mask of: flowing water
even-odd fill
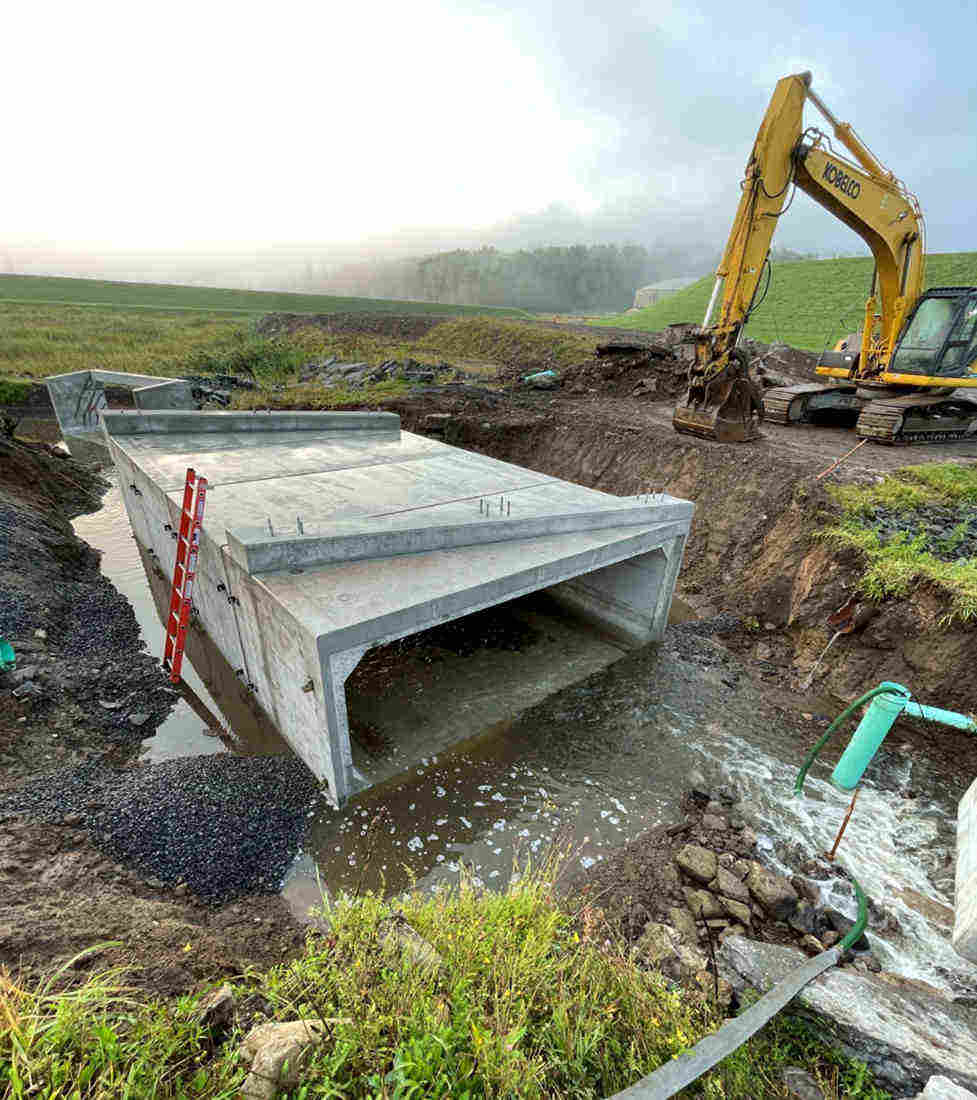
[[[624,655],[601,641],[588,648],[551,621],[546,650],[524,649],[525,661],[544,660],[547,669],[561,652],[577,671],[574,684],[557,676],[547,697],[523,700],[507,718],[494,718],[492,691],[476,692],[469,740],[405,763],[383,737],[356,758],[359,768],[381,780],[338,811],[325,805],[310,818],[305,844],[282,889],[298,916],[320,900],[320,892],[371,886],[397,891],[412,882],[425,886],[455,880],[463,863],[486,885],[502,885],[522,858],[542,858],[554,843],[572,847],[571,870],[586,868],[654,824],[677,819],[681,795],[700,775],[710,787],[732,786],[759,833],[763,858],[789,875],[805,859],[830,849],[849,800],[827,782],[828,765],[814,765],[801,800],[791,796],[796,770],[824,723],[784,724],[784,711],[719,648],[679,632],[671,644]],[[954,954],[949,944],[956,804],[970,777],[947,777],[884,749],[865,775],[855,812],[839,850],[839,858],[892,919],[889,932],[868,935],[883,968],[958,996],[977,997],[974,968]],[[250,715],[208,669],[203,680],[185,663],[197,710],[182,700],[144,749],[147,760],[219,750],[282,751],[282,744],[253,707]],[[160,654],[163,634],[153,596],[117,490],[111,490],[100,513],[76,520],[77,534],[103,552],[102,570],[132,602],[151,653]],[[424,656],[412,652],[404,665],[384,667],[386,694],[423,726],[422,693],[435,690],[428,679],[409,680]],[[820,882],[824,902],[854,916],[851,886],[841,878]],[[488,659],[494,675],[504,675],[513,658],[473,654],[456,659],[459,669]],[[206,735],[199,702],[236,735],[219,740]],[[513,607],[517,627],[548,621],[536,608]],[[451,708],[444,687],[430,707]],[[466,682],[483,674],[459,672]]]

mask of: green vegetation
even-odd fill
[[[263,974],[249,973],[236,983],[239,1004],[255,990],[270,1019],[322,1021],[327,1037],[303,1071],[303,1084],[290,1097],[451,1100],[607,1097],[691,1046],[721,1022],[708,999],[679,991],[635,964],[626,951],[606,948],[599,912],[587,909],[573,918],[553,898],[554,866],[525,876],[503,893],[477,891],[464,881],[458,890],[402,898],[400,912],[441,956],[427,967],[385,944],[380,921],[393,910],[376,896],[340,899],[329,911],[331,935],[311,935],[301,958]],[[0,973],[0,1085],[12,1100],[37,1095],[49,1100],[105,1100],[123,1095],[133,1100],[234,1096],[248,1071],[237,1050],[244,1031],[237,1024],[221,1044],[198,1022],[194,997],[167,1004],[143,1000],[125,988],[122,972],[90,973],[67,991],[64,987],[77,970],[70,965],[32,989]],[[717,1100],[763,1100],[786,1095],[779,1074],[786,1065],[801,1065],[815,1073],[832,1099],[885,1100],[864,1067],[828,1048],[800,1021],[780,1017],[701,1081],[697,1094]],[[267,1019],[249,1014],[245,1029]]]
[[[188,312],[178,313],[125,312],[121,310],[70,306],[0,304],[0,376],[43,378],[50,375],[97,367],[108,370],[173,376],[180,374],[181,360],[197,347],[246,328],[247,323],[237,316]]]
[[[749,322],[746,335],[764,342],[781,341],[796,347],[820,351],[826,346],[831,347],[843,336],[860,329],[872,273],[872,259],[866,258],[773,262],[769,293]],[[609,325],[645,331],[659,331],[672,322],[702,322],[715,278],[711,275],[641,311],[600,319],[595,325]],[[950,253],[929,255],[926,265],[926,285],[977,285],[977,253]]]
[[[920,583],[929,583],[944,591],[950,597],[950,610],[945,619],[946,623],[955,618],[965,621],[977,618],[977,558],[961,557],[946,562],[933,551],[952,552],[964,539],[965,529],[962,523],[939,545],[931,545],[923,533],[914,537],[905,533],[884,542],[872,522],[872,511],[876,506],[904,513],[930,505],[948,506],[977,503],[977,465],[964,466],[946,463],[904,468],[869,486],[835,486],[828,490],[842,509],[841,520],[822,532],[822,536],[838,545],[852,546],[864,554],[866,567],[859,581],[860,590],[870,598],[880,600],[889,596],[906,596]]]
[[[405,301],[278,292],[116,282],[89,279],[10,275],[0,275],[0,302],[27,302],[49,304],[110,307],[123,309],[186,310],[259,314],[278,312],[322,314],[349,312],[380,312],[432,314],[474,314],[494,312],[504,316],[523,316],[522,311],[478,306],[453,305],[429,301]]]

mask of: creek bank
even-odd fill
[[[846,870],[823,857],[803,861],[790,879],[765,863],[764,853],[773,843],[749,824],[750,807],[728,786],[715,791],[691,790],[683,797],[684,820],[650,830],[575,880],[571,893],[585,933],[603,926],[630,946],[633,958],[731,1014],[754,992],[764,993],[809,957],[837,944],[854,923],[821,899],[824,880],[841,880],[852,890]],[[925,984],[885,971],[863,934],[838,966],[804,989],[797,1002],[825,1040],[868,1065],[879,1080],[898,1097],[915,1096],[933,1074],[943,1074],[969,1089],[977,1085],[977,1010],[970,1001],[951,1000]],[[882,933],[898,927],[898,919],[869,898],[869,932]]]
[[[106,482],[56,448],[1,437],[0,442],[0,633],[12,641],[18,654],[17,671],[0,682],[0,964],[38,975],[96,943],[119,940],[99,956],[108,965],[132,965],[133,981],[170,996],[258,961],[270,965],[300,948],[303,934],[280,898],[250,894],[227,906],[204,906],[177,877],[134,868],[132,844],[180,833],[144,804],[142,821],[127,820],[127,795],[150,788],[169,773],[134,762],[142,743],[167,715],[176,697],[159,665],[142,647],[133,608],[99,571],[99,556],[73,534],[70,519],[98,509]],[[235,840],[232,830],[204,817],[197,825],[212,828],[216,848],[201,850],[200,859],[221,857],[216,865],[225,875],[234,870],[216,849]],[[173,784],[170,805],[192,809],[190,774],[183,785]],[[282,862],[292,859],[302,811],[293,811]],[[303,793],[292,774],[280,778],[281,791]],[[236,760],[246,785],[249,760]],[[239,875],[237,894],[253,880]]]

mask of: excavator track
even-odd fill
[[[959,390],[956,394],[928,397],[920,393],[870,401],[864,406],[855,428],[858,435],[879,443],[898,446],[949,443],[967,439],[977,439],[977,401],[965,396],[958,396]]]
[[[813,412],[840,409],[858,413],[863,403],[857,398],[854,386],[827,386],[819,384],[799,384],[792,386],[770,388],[763,395],[764,419],[770,422],[787,425],[808,422]]]

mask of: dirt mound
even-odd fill
[[[570,368],[564,374],[566,392],[571,395],[596,394],[619,397],[631,396],[665,400],[675,398],[685,390],[688,362],[675,348],[659,342],[640,343],[617,341],[598,346],[595,359]]]
[[[361,333],[387,339],[404,340],[416,340],[422,338],[450,315],[409,315],[386,313],[349,312],[345,313],[310,315],[279,313],[266,314],[257,324],[257,330],[260,334],[270,336],[290,335],[308,328],[318,328],[333,334]]]

